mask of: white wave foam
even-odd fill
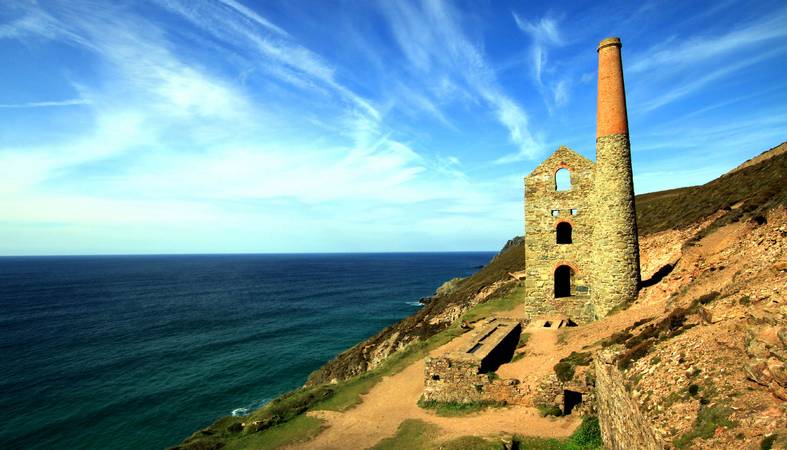
[[[412,306],[420,307],[424,305],[423,304],[417,301],[407,301],[409,302],[405,302],[405,304]]]
[[[265,399],[258,401],[256,401],[246,406],[233,409],[231,415],[236,417],[248,415],[251,412],[265,405],[271,399]]]

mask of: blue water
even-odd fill
[[[137,256],[0,258],[0,448],[159,448],[172,445],[221,416],[253,408],[282,393],[302,385],[308,374],[338,353],[418,309],[414,303],[451,277],[468,275],[490,260],[492,252],[394,254]]]

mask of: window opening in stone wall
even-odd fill
[[[558,217],[559,215],[559,211],[560,210],[555,209],[551,210],[551,215],[554,217]]]
[[[556,231],[556,244],[572,244],[572,227],[570,223],[566,222],[561,222],[557,224]]]
[[[572,267],[565,265],[563,265],[556,268],[554,275],[554,294],[555,298],[570,297],[573,283],[574,273]]]
[[[577,215],[578,211],[577,209],[571,209],[570,212],[571,215],[573,216]]]
[[[571,175],[569,170],[565,168],[560,168],[555,174],[555,187],[556,191],[566,191],[571,189]]]

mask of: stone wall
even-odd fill
[[[651,425],[639,409],[637,404],[630,396],[626,389],[624,377],[614,362],[614,351],[602,351],[594,354],[595,386],[596,406],[605,447],[614,450],[627,450],[631,449],[656,450],[663,448],[653,432]]]
[[[595,399],[594,377],[587,374],[593,370],[586,367],[576,367],[576,373],[572,380],[565,382],[561,382],[554,373],[547,376],[540,380],[538,385],[533,394],[533,406],[556,406],[565,414],[567,413],[564,407],[565,403],[564,395],[567,390],[582,394],[582,403],[574,408],[571,414],[583,416],[596,414]]]
[[[491,401],[504,402],[508,404],[523,404],[526,392],[521,390],[519,380],[513,379],[500,379],[485,373],[480,373],[480,364],[474,361],[456,360],[446,357],[428,357],[425,361],[425,384],[422,399],[426,401],[469,403],[483,401]]]
[[[592,280],[594,288],[592,295],[593,303],[598,317],[603,317],[615,306],[632,301],[636,298],[640,279],[639,253],[629,140],[627,134],[616,134],[597,138],[597,158],[594,179],[593,203],[595,222],[592,236],[594,266]]]
[[[594,219],[590,201],[593,187],[593,163],[567,147],[562,146],[525,178],[525,229],[526,291],[525,310],[529,319],[548,313],[558,312],[568,316],[578,323],[586,322],[594,319],[590,302],[590,271],[592,267],[592,234]],[[554,298],[554,270],[561,265],[569,265],[574,271],[570,297]],[[572,244],[556,244],[556,229],[559,222],[568,222],[572,228]],[[571,177],[571,190],[557,191],[555,177],[557,171],[563,168],[569,170]]]

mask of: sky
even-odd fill
[[[0,255],[429,251],[495,250],[523,230],[523,178],[562,144],[594,160],[597,42],[611,35],[622,39],[636,193],[705,183],[785,140],[787,122],[787,5],[780,1],[645,2],[531,2],[475,1],[155,0],[147,1],[5,0],[0,9]]]

